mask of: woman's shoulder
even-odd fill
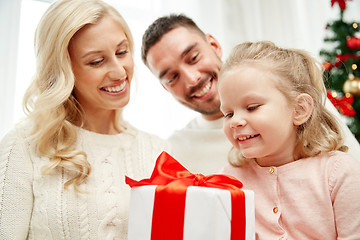
[[[170,143],[166,140],[158,136],[158,135],[147,132],[146,131],[138,130],[138,134],[137,135],[139,140],[140,140],[147,143],[152,144],[150,145],[155,146],[157,145],[162,147],[166,147],[168,150],[170,147]]]
[[[139,137],[149,139],[160,142],[166,142],[168,141],[164,139],[155,134],[151,133],[141,130],[137,130],[137,133]]]
[[[14,125],[11,129],[10,128],[2,138],[0,142],[1,142],[1,146],[6,143],[22,140],[25,140],[29,138],[31,129],[31,121],[28,119],[24,119],[26,120],[22,120]]]
[[[5,159],[9,160],[11,158],[16,158],[20,159],[24,157],[29,155],[30,151],[31,141],[30,143],[31,121],[25,120],[16,124],[13,128],[8,131],[0,141],[0,159],[3,164]]]
[[[144,138],[149,139],[160,142],[166,142],[168,141],[164,139],[153,133],[148,132],[137,128],[130,124],[131,123],[126,122],[125,125],[127,130],[125,131],[131,135],[133,135],[139,138]]]
[[[171,151],[171,147],[169,141],[168,141],[153,133],[150,133],[146,131],[137,128],[133,126],[129,123],[126,123],[127,130],[130,135],[133,135],[138,143],[141,142],[143,145],[148,146],[155,148],[158,148],[163,149],[167,151]]]

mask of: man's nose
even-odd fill
[[[190,88],[197,85],[201,78],[201,76],[200,72],[196,71],[195,69],[187,68],[188,69],[183,69],[183,78],[185,82],[187,88]]]

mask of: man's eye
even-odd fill
[[[170,81],[174,81],[178,76],[178,74],[173,74],[173,75],[170,79]]]
[[[197,53],[194,55],[193,55],[189,62],[190,63],[195,63],[198,59],[199,54]]]
[[[166,85],[170,85],[174,83],[178,76],[178,74],[173,74],[169,76],[170,77],[163,80]]]

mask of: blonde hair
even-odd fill
[[[260,42],[245,42],[234,47],[230,55],[222,67],[219,76],[219,82],[224,73],[242,64],[251,64],[265,70],[278,77],[279,81],[278,88],[288,100],[290,104],[294,103],[295,98],[302,93],[307,93],[312,97],[314,104],[314,108],[311,117],[303,124],[297,127],[297,142],[294,150],[300,158],[315,156],[322,152],[326,152],[334,150],[347,151],[347,147],[343,145],[343,138],[339,124],[335,118],[325,107],[326,89],[323,81],[322,72],[320,68],[321,64],[312,57],[305,51],[297,49],[284,49],[276,46],[273,42],[262,41]],[[236,166],[245,164],[250,159],[245,159],[240,152],[233,147],[229,153],[229,159],[230,163]]]
[[[133,53],[133,40],[129,27],[119,12],[109,5],[99,0],[61,0],[55,2],[50,6],[42,17],[35,33],[36,72],[32,82],[25,94],[23,104],[25,113],[33,120],[34,124],[31,135],[38,154],[50,158],[50,163],[43,173],[48,173],[57,168],[62,168],[72,177],[65,184],[65,188],[72,183],[77,191],[79,186],[85,181],[91,171],[91,167],[84,152],[76,150],[77,136],[77,126],[82,126],[84,122],[82,110],[73,93],[75,79],[72,69],[68,48],[70,40],[80,29],[89,24],[97,24],[102,17],[110,16],[122,26],[129,43],[130,52]],[[115,122],[117,129],[123,129],[120,123],[122,116],[121,110],[117,110]]]

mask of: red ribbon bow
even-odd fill
[[[331,6],[332,8],[336,1],[338,3],[341,10],[344,11],[346,8],[346,1],[352,1],[350,0],[331,0]]]
[[[126,176],[126,183],[132,187],[148,185],[158,185],[156,189],[153,212],[151,238],[156,240],[161,239],[183,239],[184,214],[185,210],[186,190],[188,186],[198,186],[225,189],[231,192],[232,211],[231,228],[231,239],[235,240],[245,239],[245,224],[246,220],[245,207],[245,197],[244,192],[240,190],[243,185],[240,181],[233,177],[225,175],[213,175],[205,176],[201,174],[193,174],[191,173],[166,152],[162,152],[157,159],[154,170],[150,178],[136,181]]]
[[[344,115],[347,116],[353,117],[356,113],[352,106],[353,102],[353,95],[340,97],[339,98],[333,97],[333,96],[330,90],[327,91],[327,96],[332,103],[339,112]]]

